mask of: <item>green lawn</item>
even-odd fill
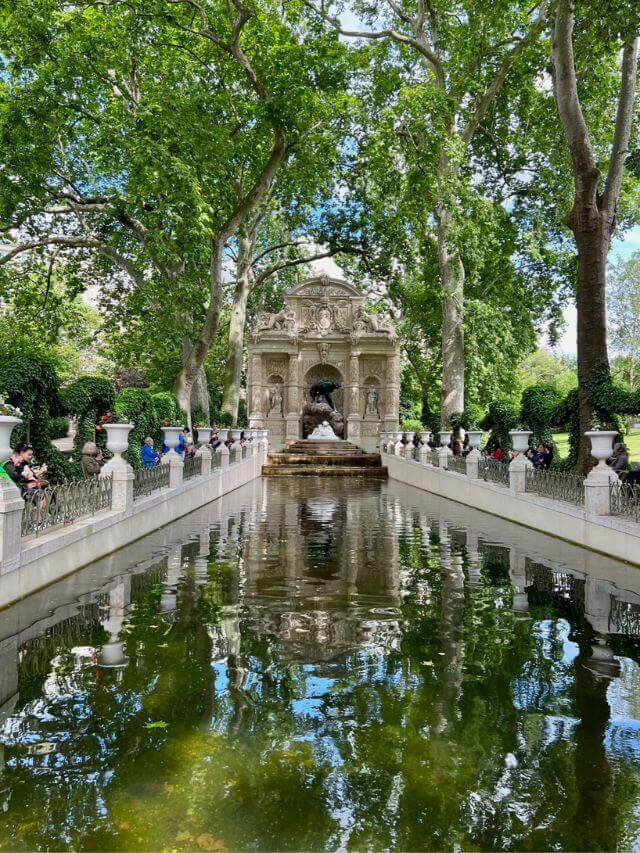
[[[635,462],[640,462],[640,430],[633,430],[625,436],[625,443],[628,449],[630,461]],[[569,447],[568,444],[568,433],[555,433],[553,437],[559,452],[560,457],[563,458],[567,456]]]

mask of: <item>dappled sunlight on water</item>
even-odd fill
[[[640,822],[640,675],[636,640],[640,632],[640,571],[393,484],[304,479],[268,480],[244,489],[76,576],[75,580],[0,615],[0,687],[2,755],[0,849],[316,850],[325,849],[606,849],[634,847]]]

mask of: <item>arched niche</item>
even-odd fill
[[[318,363],[310,368],[305,375],[304,382],[304,393],[306,402],[311,402],[309,394],[309,389],[313,383],[325,378],[330,381],[344,385],[344,379],[341,372],[334,365]],[[335,407],[340,413],[344,414],[344,390],[341,388],[331,394]]]
[[[273,373],[268,376],[267,382],[267,386],[265,390],[265,404],[267,413],[270,413],[271,401],[271,392],[274,387],[278,386],[283,399],[282,412],[276,413],[281,416],[286,410],[286,389],[284,379],[280,374]]]
[[[360,411],[364,417],[368,417],[371,418],[373,416],[367,414],[366,410],[367,398],[371,386],[375,387],[378,395],[377,412],[379,418],[383,410],[384,403],[382,391],[382,387],[380,378],[374,375],[369,375],[361,382],[360,401]]]

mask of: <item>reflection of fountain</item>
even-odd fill
[[[309,518],[320,523],[327,523],[331,522],[338,507],[338,501],[328,497],[323,497],[319,498],[309,498],[305,503]]]

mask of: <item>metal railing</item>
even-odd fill
[[[535,493],[541,496],[572,503],[580,506],[584,504],[584,492],[583,477],[573,472],[533,469],[526,470],[525,479],[525,492],[530,493]]]
[[[509,464],[492,458],[484,458],[479,461],[478,474],[479,478],[486,482],[491,482],[502,485],[509,486]]]
[[[450,455],[448,458],[448,470],[458,473],[466,475],[466,458],[462,456],[458,456]]]
[[[112,477],[97,477],[51,486],[41,490],[34,490],[23,495],[25,503],[22,519],[22,536],[36,535],[57,526],[70,524],[78,519],[91,516],[102,510],[110,509],[112,498]]]
[[[202,456],[191,456],[185,458],[183,470],[183,479],[187,480],[195,476],[199,476],[202,472]]]
[[[609,486],[610,496],[610,511],[611,515],[620,515],[638,522],[640,521],[640,486],[633,484],[627,484],[623,482],[611,482]]]
[[[133,487],[133,494],[134,500],[140,497],[148,495],[155,491],[169,486],[169,464],[159,464],[152,468],[142,468],[135,471]]]
[[[439,463],[438,450],[436,449],[431,449],[429,453],[429,459],[432,466],[438,467]]]

